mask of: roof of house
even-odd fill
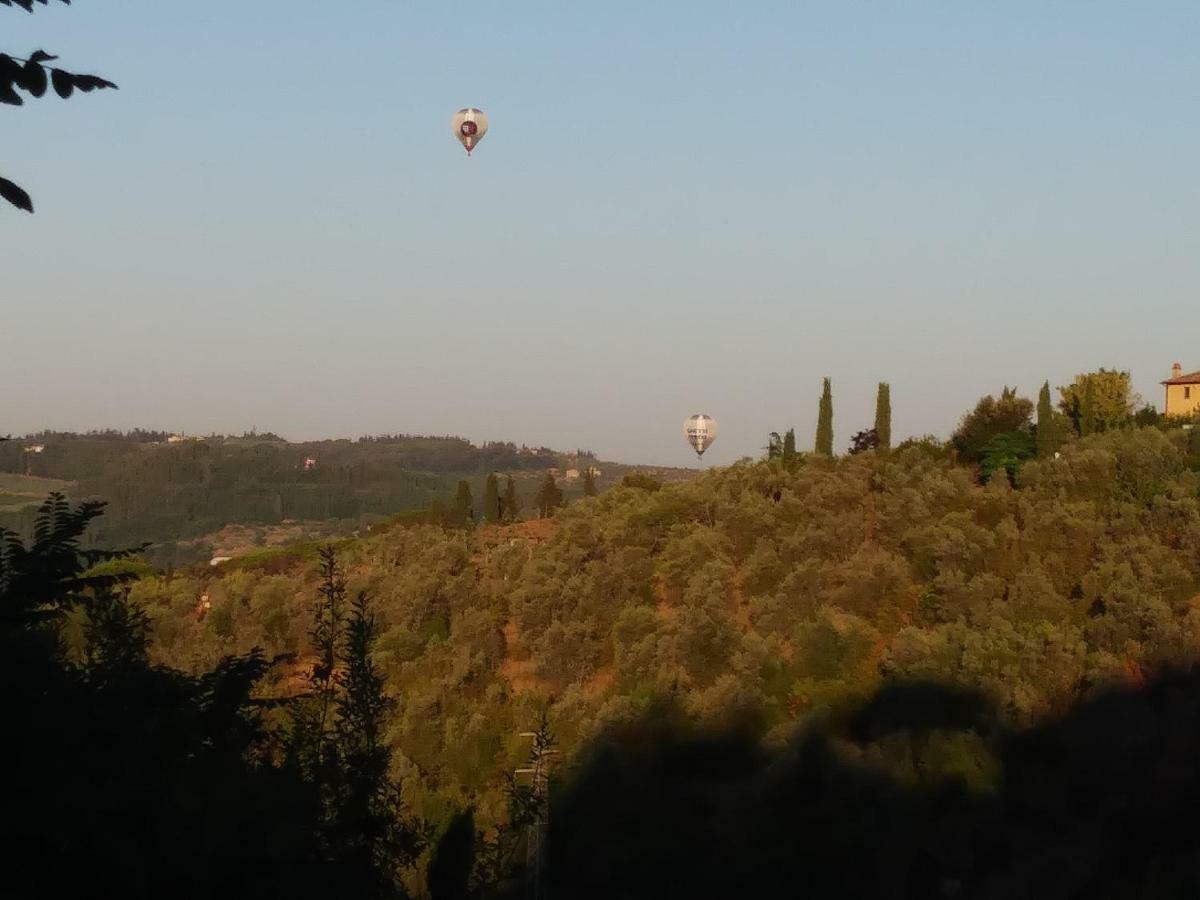
[[[1184,374],[1166,380],[1160,383],[1166,385],[1185,385],[1200,384],[1200,371]]]

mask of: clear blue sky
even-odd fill
[[[73,6],[1,11],[0,50],[58,52],[69,67],[112,77],[122,90],[0,108],[0,170],[35,195],[35,217],[0,209],[0,432],[137,425],[200,432],[271,428],[295,439],[406,430],[591,448],[612,459],[687,464],[680,424],[693,411],[717,416],[723,432],[707,459],[719,464],[759,450],[768,431],[797,426],[801,447],[811,445],[821,375],[833,377],[837,445],[871,421],[875,382],[891,381],[896,434],[946,433],[981,394],[1014,383],[1027,392],[1101,365],[1132,369],[1138,390],[1155,403],[1172,361],[1200,370],[1200,3],[1180,3],[416,2],[78,0]],[[471,160],[451,137],[449,115],[466,104],[487,110],[492,130]]]

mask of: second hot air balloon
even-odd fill
[[[715,419],[705,414],[696,414],[689,417],[684,424],[684,435],[689,445],[695,450],[698,458],[702,458],[703,454],[712,444],[715,440],[717,431],[717,424]]]
[[[487,115],[481,110],[476,108],[462,108],[452,118],[452,130],[455,136],[464,147],[469,155],[487,133],[488,123]]]

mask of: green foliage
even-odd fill
[[[988,395],[980,399],[973,411],[964,416],[949,441],[963,461],[979,464],[985,457],[987,444],[998,436],[1011,433],[1025,433],[1029,431],[1031,414],[1035,405],[1027,399],[1017,396],[1015,389],[1005,387],[999,398]]]
[[[503,517],[499,489],[499,483],[496,473],[489,473],[486,480],[483,508],[483,518],[494,523],[501,521]]]
[[[473,523],[474,519],[473,501],[469,482],[461,479],[458,484],[451,512],[451,523],[456,526],[465,527]]]
[[[516,521],[519,517],[521,507],[521,503],[517,493],[512,476],[507,476],[506,481],[504,494],[502,500],[503,518],[509,521]]]
[[[312,611],[313,624],[309,638],[316,657],[309,675],[311,691],[293,706],[288,752],[292,765],[315,790],[322,809],[320,836],[326,854],[357,879],[346,886],[360,896],[394,896],[400,888],[403,871],[412,866],[422,846],[423,834],[406,817],[399,786],[389,775],[391,752],[384,737],[394,702],[384,693],[384,680],[371,657],[381,631],[365,591],[348,603],[346,577],[332,546],[320,552],[320,582]]]
[[[790,466],[795,463],[796,453],[796,445],[794,429],[789,428],[784,437],[780,456],[785,466]]]
[[[536,499],[538,514],[539,518],[547,518],[553,515],[555,511],[563,502],[563,493],[558,487],[552,474],[548,472],[544,477]]]
[[[1022,462],[1036,456],[1036,446],[1033,436],[1023,431],[1016,431],[994,436],[984,445],[980,462],[981,476],[984,482],[989,481],[995,472],[1003,470],[1011,482],[1015,479],[1017,471]]]
[[[1082,436],[1130,426],[1139,401],[1132,389],[1130,373],[1102,368],[1097,371],[1078,375],[1072,383],[1058,388],[1060,394],[1059,409],[1070,419],[1076,433]]]
[[[830,379],[827,377],[823,379],[823,386],[819,404],[818,420],[814,447],[815,453],[826,456],[833,456],[833,411]]]
[[[897,446],[896,450],[905,452],[909,454],[919,454],[933,460],[943,460],[947,458],[948,450],[948,445],[933,435],[928,434],[918,437],[911,437],[904,440]]]
[[[1036,438],[1037,456],[1043,459],[1051,457],[1060,450],[1067,437],[1069,424],[1062,413],[1056,411],[1051,404],[1051,395],[1048,380],[1040,390],[1037,408]]]
[[[659,491],[662,487],[662,483],[644,473],[634,472],[624,476],[621,483],[623,487],[646,491],[651,493]]]
[[[852,436],[851,444],[848,452],[852,455],[868,451],[878,449],[880,445],[878,437],[874,428],[867,430],[858,432]]]
[[[0,571],[0,676],[9,687],[6,697],[7,724],[19,739],[7,742],[4,763],[12,781],[6,793],[6,840],[23,850],[6,860],[5,889],[14,896],[165,896],[178,894],[183,877],[189,895],[324,897],[334,885],[354,896],[401,896],[396,880],[375,878],[386,855],[358,853],[365,833],[360,819],[346,820],[351,827],[331,832],[308,779],[286,760],[277,730],[267,726],[266,711],[281,704],[261,692],[271,664],[259,650],[225,655],[189,674],[154,659],[153,633],[167,616],[156,605],[155,590],[139,593],[126,571],[89,573],[106,554],[80,549],[81,530],[99,514],[99,504],[72,506],[56,496],[42,506],[29,544],[6,533]],[[73,657],[59,641],[59,627],[83,618],[83,652]],[[383,817],[386,827],[407,837],[406,848],[417,846],[408,822],[389,811]],[[184,587],[181,613],[195,602],[194,584]],[[225,576],[230,591],[250,577],[240,572]],[[370,731],[361,719],[353,722],[354,742]],[[350,691],[357,691],[360,680],[350,658]]]
[[[593,467],[589,466],[584,469],[584,495],[588,497],[593,497],[597,495],[598,491],[595,480],[595,471]]]
[[[38,503],[54,490],[72,499],[103,497],[108,501],[105,516],[93,524],[85,537],[87,547],[124,546],[152,542],[144,555],[153,566],[170,567],[208,561],[210,548],[195,539],[213,535],[231,525],[251,525],[284,529],[296,522],[325,536],[341,537],[405,511],[423,511],[454,493],[458,480],[469,480],[474,496],[486,499],[486,474],[501,471],[515,475],[514,488],[528,504],[545,469],[594,459],[582,450],[569,459],[549,450],[497,443],[478,445],[456,438],[404,436],[289,443],[267,433],[170,442],[166,433],[139,431],[80,434],[50,433],[29,436],[25,441],[0,441],[0,526],[30,537]],[[35,456],[22,453],[27,440],[45,444],[44,452]],[[617,464],[604,464],[618,476],[625,469]],[[315,468],[304,467],[307,459],[315,460]]]
[[[876,446],[881,453],[887,453],[891,448],[891,420],[890,385],[884,381],[878,385],[874,429],[877,442]]]
[[[1134,426],[1139,428],[1150,427],[1158,427],[1164,422],[1164,415],[1160,413],[1152,404],[1146,404],[1137,409],[1133,417],[1133,422]]]
[[[489,871],[502,833],[509,858],[520,858],[506,773],[522,764],[525,748],[515,736],[545,707],[570,758],[609,726],[641,716],[661,696],[673,696],[684,716],[715,725],[753,713],[778,737],[818,709],[836,719],[892,679],[923,679],[981,693],[1010,729],[1047,720],[1101,685],[1138,680],[1159,666],[1200,655],[1200,558],[1187,549],[1200,545],[1200,475],[1189,469],[1190,431],[1122,430],[1064,444],[1060,458],[1035,459],[1028,429],[996,433],[983,446],[981,468],[1008,473],[979,488],[973,468],[956,465],[936,439],[906,440],[885,457],[862,454],[789,469],[768,461],[713,470],[685,484],[611,490],[543,521],[505,530],[447,530],[415,524],[342,544],[346,598],[369,590],[380,636],[371,655],[383,695],[399,700],[384,713],[383,739],[412,814],[442,824],[471,807],[479,832],[476,872]],[[153,579],[133,587],[131,597],[150,618],[152,661],[200,669],[259,644],[270,654],[295,653],[309,665],[324,658],[308,600],[322,580],[311,557],[293,559],[283,571],[233,568]],[[996,789],[996,765],[974,737],[940,733],[882,738],[861,751],[906,786],[922,785],[948,772],[983,791]],[[201,592],[212,602],[207,618],[196,614]]]

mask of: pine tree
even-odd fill
[[[521,507],[520,499],[517,494],[514,482],[512,476],[506,476],[506,481],[504,493],[502,500],[503,518],[514,522],[518,519]]]
[[[781,457],[785,465],[790,465],[795,461],[796,455],[796,445],[794,429],[788,429],[784,436],[781,454]]]
[[[339,858],[349,864],[368,889],[369,896],[392,896],[398,885],[400,870],[412,865],[423,844],[419,832],[407,822],[398,784],[389,775],[391,751],[385,736],[386,726],[394,701],[385,694],[383,679],[371,656],[379,635],[379,626],[366,594],[361,591],[353,602],[340,643],[340,663],[345,675],[340,679],[335,736],[339,766],[336,809],[331,831]]]
[[[826,377],[823,381],[823,389],[820,401],[818,422],[815,443],[815,452],[820,455],[833,456],[833,414],[830,378]]]
[[[874,429],[877,442],[877,452],[882,453],[889,452],[891,445],[891,418],[890,387],[889,383],[881,382],[878,387]]]
[[[310,630],[310,642],[317,658],[310,676],[318,710],[315,740],[319,745],[324,742],[331,718],[338,685],[337,659],[345,614],[346,590],[345,577],[332,546],[326,546],[319,551],[319,567],[321,582],[313,609],[313,624]],[[318,760],[324,753],[323,746],[316,746],[314,751]]]
[[[584,476],[584,494],[589,497],[596,496],[598,492],[594,476],[594,470],[590,465],[585,469]]]
[[[490,473],[487,477],[485,488],[485,494],[483,512],[483,517],[490,522],[499,523],[502,518],[502,511],[500,500],[498,476],[494,473]]]

